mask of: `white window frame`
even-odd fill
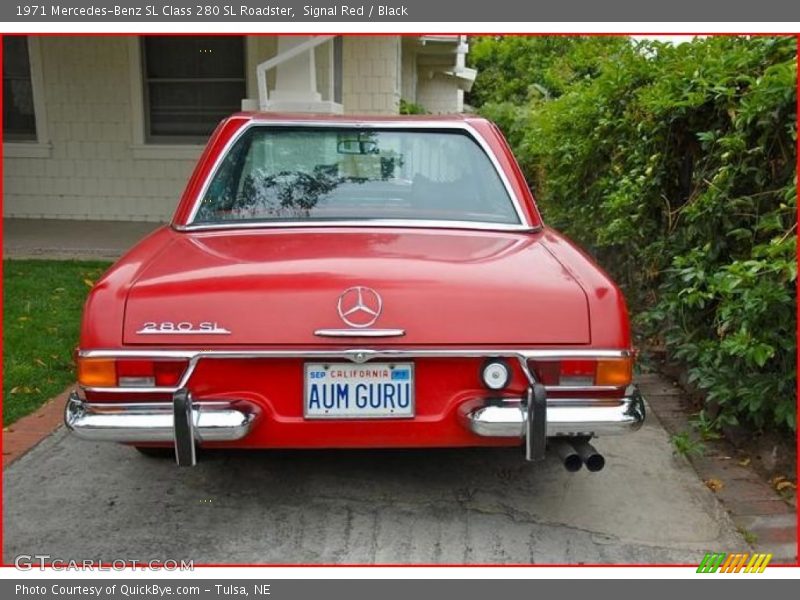
[[[44,79],[40,38],[36,36],[27,36],[29,63],[34,109],[34,114],[36,130],[36,139],[32,141],[3,141],[3,156],[11,158],[49,158],[52,153],[52,144],[49,137],[47,124],[46,107],[44,93]]]
[[[132,143],[130,147],[134,159],[183,160],[196,160],[206,145],[194,143],[158,143],[148,142],[146,138],[146,112],[143,78],[143,68],[141,44],[141,36],[131,36],[128,40],[128,49],[131,101],[131,111]],[[249,96],[254,86],[251,65],[251,57],[255,55],[254,40],[252,36],[245,36],[245,55],[244,60],[246,72],[246,92]]]

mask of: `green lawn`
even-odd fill
[[[110,264],[97,261],[7,260],[4,264],[3,285],[3,424],[9,425],[21,417],[32,412],[46,401],[64,390],[75,378],[72,353],[77,344],[83,303],[92,284]]]

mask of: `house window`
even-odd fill
[[[242,99],[246,98],[245,53],[244,37],[222,36],[151,36],[142,39],[146,140],[152,142],[179,142],[194,143],[203,142],[221,120],[240,109]]]
[[[37,141],[37,134],[28,40],[27,36],[3,36],[3,141],[20,142]]]

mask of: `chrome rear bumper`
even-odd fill
[[[109,441],[125,443],[171,443],[175,441],[174,407],[172,402],[94,404],[86,402],[74,391],[70,396],[65,409],[65,425],[78,437],[94,441]],[[254,414],[237,409],[227,402],[194,403],[191,407],[191,419],[194,438],[198,441],[228,441],[241,439],[247,435],[254,419]]]
[[[548,399],[546,411],[546,437],[565,436],[589,436],[614,435],[635,431],[641,427],[645,419],[645,408],[642,396],[636,386],[630,386],[626,389],[624,398],[613,400],[602,399],[586,400]],[[493,402],[464,414],[467,425],[473,433],[486,437],[526,437],[528,412],[524,402],[519,400]]]
[[[78,437],[93,441],[107,441],[136,444],[161,443],[175,444],[177,464],[188,466],[195,464],[195,444],[202,442],[234,441],[244,438],[251,429],[257,414],[250,409],[240,408],[235,401],[210,401],[194,403],[188,391],[180,390],[173,395],[172,402],[109,403],[88,403],[75,392],[71,394],[65,409],[65,425]],[[645,420],[644,400],[635,385],[627,388],[622,399],[547,399],[542,385],[530,387],[527,399],[488,400],[476,408],[473,402],[461,414],[463,425],[477,435],[487,437],[515,437],[525,439],[526,456],[530,461],[544,458],[546,438],[561,436],[587,437],[623,433],[638,429]]]

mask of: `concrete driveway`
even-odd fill
[[[206,453],[194,469],[177,469],[171,461],[145,458],[130,448],[79,441],[60,430],[6,469],[4,493],[5,562],[17,555],[44,553],[60,559],[137,560],[191,559],[208,563],[698,563],[706,551],[747,550],[725,512],[684,460],[673,456],[666,432],[653,417],[639,433],[623,438],[598,440],[597,445],[607,456],[607,468],[599,473],[567,473],[555,456],[540,464],[526,464],[518,449],[417,450],[413,451],[283,451]]]

